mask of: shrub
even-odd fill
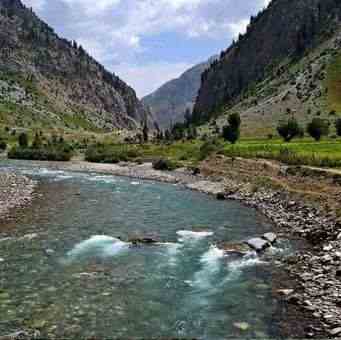
[[[284,140],[284,141],[289,142],[294,138],[302,135],[303,130],[299,125],[296,119],[295,118],[291,118],[286,122],[280,122],[277,128],[277,130],[279,134]]]
[[[336,131],[338,136],[341,136],[341,118],[340,118],[338,119],[337,119],[335,123]]]
[[[65,150],[61,150],[45,148],[38,149],[14,147],[10,150],[8,154],[8,158],[13,159],[31,160],[50,161],[69,161],[72,156],[72,152],[66,152]]]
[[[319,141],[320,140],[322,136],[327,136],[329,133],[329,125],[330,127],[329,121],[319,118],[315,118],[308,124],[307,129],[307,131],[311,137],[312,137],[317,141]]]
[[[0,151],[5,151],[7,147],[7,143],[2,139],[0,137]]]
[[[18,142],[20,147],[23,148],[27,148],[28,146],[28,135],[24,132],[20,134],[18,138]]]
[[[199,160],[203,160],[205,159],[213,153],[217,153],[223,150],[223,146],[218,139],[207,140],[200,148],[199,153]]]
[[[241,119],[239,113],[235,113],[230,115],[228,119],[229,125],[223,127],[223,138],[233,144],[234,144],[239,140],[240,136],[240,131]]]
[[[177,168],[177,164],[167,159],[159,159],[153,162],[153,169],[163,171],[172,171],[176,169]]]

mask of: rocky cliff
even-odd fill
[[[137,98],[134,90],[128,86],[114,74],[108,71],[75,42],[71,42],[61,38],[47,24],[42,21],[29,9],[24,6],[20,0],[0,0],[0,123],[26,127],[30,126],[84,128],[97,128],[109,130],[116,128],[136,128],[149,114],[143,105]]]
[[[267,9],[252,18],[246,34],[240,36],[237,42],[233,43],[207,71],[203,73],[201,85],[194,109],[194,118],[197,123],[202,123],[215,118],[239,105],[238,109],[242,114],[248,110],[244,117],[254,122],[252,114],[257,111],[265,124],[272,119],[271,114],[288,113],[302,108],[304,101],[311,103],[303,108],[310,112],[318,111],[322,108],[313,106],[318,102],[317,97],[322,98],[324,94],[323,81],[325,77],[331,57],[335,56],[339,47],[337,35],[340,28],[341,16],[341,2],[337,0],[273,0]],[[281,102],[276,108],[277,112],[267,112],[268,103]],[[294,104],[290,105],[290,97],[295,97]]]

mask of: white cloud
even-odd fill
[[[140,96],[150,92],[166,81],[177,76],[192,65],[187,60],[198,61],[195,49],[191,50],[192,43],[197,43],[205,44],[212,40],[216,44],[221,41],[221,49],[226,48],[232,38],[244,32],[249,21],[248,17],[269,4],[270,0],[22,0],[26,5],[31,6],[60,33],[69,39],[75,39],[92,55],[108,68],[118,74],[135,88]],[[160,49],[167,44],[167,54],[160,50],[157,59],[152,53],[156,51],[149,41],[154,39],[159,40],[161,35],[173,38],[161,42]],[[179,60],[176,40],[179,37],[188,44],[188,57],[184,60]],[[211,54],[218,53],[215,49]],[[203,59],[211,55],[204,55]]]
[[[30,8],[34,8],[34,9],[39,11],[42,10],[46,3],[46,1],[44,0],[25,0],[24,2],[26,6]]]

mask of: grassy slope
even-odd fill
[[[341,113],[341,54],[339,54],[328,67],[326,83],[328,90],[328,94],[327,99],[330,110],[334,110],[338,113]]]

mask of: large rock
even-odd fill
[[[259,252],[263,251],[269,247],[270,247],[270,243],[266,240],[261,238],[254,238],[244,242],[250,247],[258,252]]]
[[[267,233],[262,236],[263,239],[267,241],[271,244],[274,244],[275,243],[277,239],[277,235],[273,233],[269,232],[271,233]]]
[[[234,255],[243,256],[247,255],[250,251],[251,250],[249,246],[247,244],[243,243],[222,243],[218,245],[218,247],[228,254]]]

